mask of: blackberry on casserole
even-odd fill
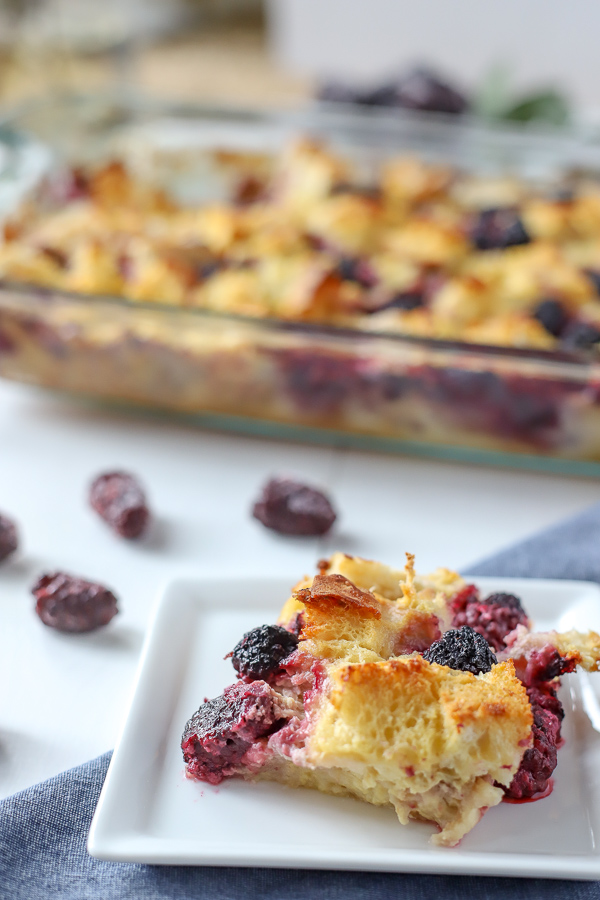
[[[531,239],[517,211],[511,208],[492,208],[480,212],[472,225],[470,232],[470,238],[475,247],[479,250],[497,250],[529,243]]]
[[[218,784],[226,777],[233,774],[247,752],[255,741],[275,731],[285,720],[285,710],[280,707],[276,697],[266,683],[259,681],[249,684],[238,682],[226,688],[221,696],[205,701],[187,723],[183,733],[181,746],[188,773],[193,776],[214,785]]]
[[[513,594],[502,592],[497,592],[489,595],[485,600],[486,605],[494,605],[524,612],[520,598]]]
[[[579,321],[570,322],[561,334],[561,345],[564,349],[571,350],[588,350],[600,342],[600,330],[595,326],[590,323]]]
[[[533,312],[533,316],[546,330],[550,334],[555,337],[559,337],[567,325],[568,321],[568,315],[563,305],[559,300],[552,298],[548,298],[540,301]]]
[[[561,721],[564,716],[564,711],[555,693],[549,689],[546,693],[539,690],[527,688],[533,715],[533,724],[532,728],[533,746],[526,750],[518,770],[508,788],[504,788],[505,796],[510,799],[521,800],[545,794],[550,788],[550,779],[557,764],[557,751],[560,738]]]
[[[596,269],[585,269],[584,272],[594,290],[597,295],[600,295],[600,270]]]
[[[336,271],[342,280],[354,282],[362,287],[367,288],[373,287],[377,282],[377,277],[372,267],[366,259],[347,257],[343,257],[338,264]]]
[[[539,648],[532,650],[528,655],[525,668],[520,666],[518,672],[520,679],[529,687],[544,686],[558,678],[575,670],[577,662],[576,657],[561,656],[556,648],[549,643]]]
[[[519,625],[527,626],[529,621],[518,597],[505,593],[495,593],[482,600],[476,585],[468,585],[450,600],[450,608],[453,614],[452,625],[455,629],[467,625],[482,635],[492,648],[498,653],[506,647],[505,638]]]
[[[407,291],[396,293],[387,304],[385,308],[394,308],[409,311],[422,307],[425,302],[424,293],[417,291]]]
[[[264,625],[247,632],[234,648],[231,655],[233,666],[240,675],[252,680],[263,680],[267,681],[281,671],[281,662],[296,650],[299,636],[278,625]]]
[[[584,273],[587,277],[596,294],[600,295],[600,269],[584,269]]]
[[[524,657],[520,655],[517,641],[513,650],[516,673],[526,688],[533,716],[532,734],[533,744],[526,751],[511,784],[503,789],[507,798],[515,800],[529,799],[546,795],[552,788],[551,777],[557,763],[557,752],[561,736],[561,723],[564,716],[564,710],[557,696],[560,675],[574,671],[580,655],[576,652],[559,653],[558,649],[550,643],[530,647]]]
[[[433,643],[422,655],[429,662],[464,671],[468,671],[476,675],[491,671],[492,666],[497,664],[497,659],[486,640],[477,632],[468,626],[463,626],[459,629],[446,631],[441,638]]]

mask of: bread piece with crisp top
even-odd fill
[[[521,625],[514,635],[515,661],[506,649],[500,662],[483,636],[467,625],[452,629],[453,597],[476,589],[450,570],[440,569],[428,576],[417,576],[410,553],[404,571],[340,553],[318,563],[319,574],[301,580],[282,610],[278,626],[262,626],[245,635],[233,652],[233,662],[241,678],[219,698],[205,702],[185,728],[182,745],[189,775],[214,784],[230,776],[272,781],[358,798],[373,804],[393,807],[402,823],[416,818],[438,826],[432,843],[454,846],[504,794],[514,798],[532,797],[546,789],[555,764],[562,712],[555,690],[557,677],[580,661],[592,669],[600,657],[600,639],[595,635],[535,636]],[[261,663],[259,677],[249,663],[256,657]]]

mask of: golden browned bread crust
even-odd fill
[[[359,588],[341,574],[316,575],[310,587],[300,589],[293,599],[303,607],[300,637],[301,650],[315,657],[329,659],[355,659],[358,653],[363,661],[368,652],[384,659],[407,652],[426,649],[441,633],[438,618],[427,608],[404,608],[398,603]]]
[[[339,658],[347,654],[354,657],[359,650],[372,652],[385,659],[393,655],[425,649],[450,626],[450,614],[447,603],[450,597],[464,585],[463,578],[447,570],[438,570],[430,576],[419,577],[414,573],[414,557],[407,553],[407,565],[404,570],[397,570],[380,563],[337,552],[328,560],[320,560],[320,575],[302,580],[283,608],[278,621],[286,626],[300,614],[302,623],[301,640],[310,642],[306,650],[316,657]]]
[[[222,167],[233,187],[230,198],[189,208],[175,202],[120,160],[77,174],[82,191],[62,205],[28,201],[5,227],[0,253],[0,274],[6,279],[95,294],[114,294],[138,301],[159,302],[259,317],[319,321],[370,330],[545,350],[561,345],[561,337],[536,314],[543,298],[559,302],[575,323],[600,326],[600,300],[591,274],[600,270],[600,190],[597,182],[580,176],[570,197],[554,201],[545,191],[510,178],[477,177],[407,157],[390,159],[375,176],[371,191],[365,191],[357,167],[314,141],[301,140],[271,159],[259,154],[214,154],[210,163]],[[492,246],[476,237],[478,217],[497,206],[524,230],[516,246],[503,242],[492,222]],[[349,260],[363,262],[362,275],[346,265]],[[416,302],[395,302],[406,293]]]

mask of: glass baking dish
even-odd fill
[[[118,297],[76,294],[22,284],[0,284],[0,375],[90,397],[191,416],[212,427],[323,442],[596,475],[600,474],[600,364],[586,355],[492,347],[266,318],[253,318],[152,302],[129,301]],[[203,150],[218,146],[246,150],[276,150],[293,135],[310,131],[351,153],[367,168],[389,153],[409,149],[429,159],[443,159],[486,172],[509,167],[528,177],[550,177],[566,166],[591,166],[599,156],[595,146],[572,132],[561,136],[427,120],[418,116],[319,114],[317,110],[277,114],[198,109],[136,100],[117,103],[101,98],[64,98],[22,111],[10,124],[47,153],[46,173],[59,163],[94,160],[125,152],[164,179],[176,194],[198,198],[220,189],[218,179],[208,176]]]

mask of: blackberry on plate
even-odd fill
[[[433,643],[422,655],[427,661],[455,669],[471,672],[476,675],[490,671],[492,666],[497,664],[497,659],[486,640],[477,632],[469,626],[464,626],[457,630],[449,630],[438,640]]]
[[[327,496],[323,493],[307,485],[289,479],[273,478],[264,487],[261,496],[253,508],[253,516],[268,528],[283,534],[303,536],[322,535],[329,531],[336,519],[336,514]]]
[[[280,663],[296,649],[298,642],[298,636],[277,625],[263,625],[252,630],[244,635],[235,647],[232,653],[232,663],[239,675],[255,680],[267,680],[280,671]]]
[[[18,539],[16,527],[13,521],[7,517],[0,514],[0,562],[4,561],[9,556],[18,548]]]

